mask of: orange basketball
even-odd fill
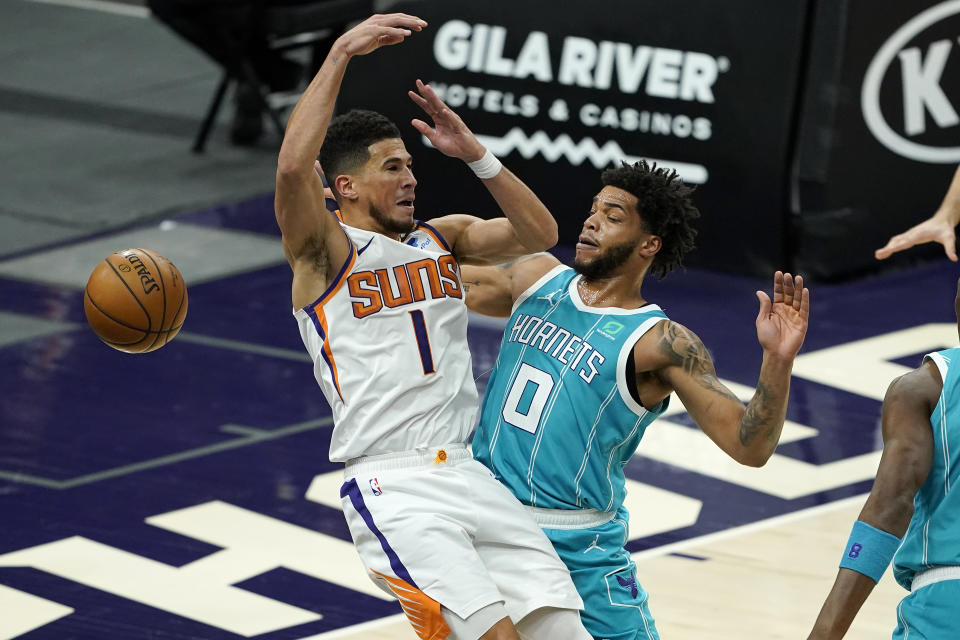
[[[181,273],[167,258],[149,249],[132,248],[110,254],[92,271],[84,292],[84,309],[89,325],[101,340],[113,348],[130,353],[143,353],[158,349],[175,337],[182,327],[187,310],[187,289]]]

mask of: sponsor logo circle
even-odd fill
[[[892,62],[910,40],[931,26],[942,20],[960,13],[960,0],[949,0],[932,7],[915,16],[894,33],[877,52],[867,69],[861,91],[861,106],[864,119],[872,134],[885,146],[892,151],[906,158],[929,163],[953,163],[960,162],[960,146],[940,147],[920,144],[907,139],[890,127],[882,113],[880,105],[880,91],[883,80]]]

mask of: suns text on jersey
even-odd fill
[[[357,318],[363,318],[381,311],[384,307],[392,308],[422,301],[428,297],[435,299],[446,297],[462,298],[462,288],[458,274],[457,263],[452,255],[446,254],[436,259],[426,258],[395,266],[390,269],[383,268],[372,271],[357,271],[348,277],[348,288],[352,301],[353,314]]]
[[[573,371],[577,371],[581,379],[589,384],[598,372],[597,367],[605,362],[605,357],[583,338],[555,324],[537,316],[525,314],[518,314],[507,335],[507,342],[516,342],[539,350],[553,358]]]

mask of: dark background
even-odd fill
[[[602,1],[579,3],[384,0],[376,4],[380,11],[407,10],[428,19],[431,27],[400,45],[350,62],[340,108],[359,106],[381,110],[396,119],[416,160],[419,216],[427,218],[451,211],[495,215],[495,204],[465,166],[425,147],[408,122],[419,111],[404,95],[418,77],[444,86],[459,85],[496,93],[500,105],[537,103],[537,117],[490,112],[464,104],[456,109],[478,134],[497,139],[513,129],[527,137],[539,132],[546,144],[502,153],[505,164],[532,185],[561,221],[561,245],[572,245],[599,182],[600,169],[620,157],[643,157],[702,167],[696,200],[703,213],[697,249],[688,257],[691,266],[766,278],[775,267],[799,271],[813,280],[836,281],[944,258],[940,246],[919,247],[879,263],[872,253],[892,235],[928,217],[938,207],[960,157],[937,163],[902,157],[879,142],[865,125],[860,98],[865,75],[878,50],[904,25],[934,6],[949,15],[914,34],[903,46],[918,48],[923,64],[929,64],[931,44],[947,39],[951,51],[938,83],[946,98],[960,105],[960,57],[956,52],[960,17],[951,14],[956,3],[931,0],[750,0]],[[189,149],[220,76],[220,68],[153,18],[141,0],[108,3],[95,10],[28,0],[0,1],[0,258],[212,206],[272,195],[279,138],[270,129],[255,147],[235,147],[228,140],[233,97],[229,94],[203,156]],[[608,90],[565,85],[555,79],[565,37],[693,52],[728,61],[712,86],[713,103],[648,96],[645,79],[636,92],[622,92],[615,81]],[[434,56],[433,43],[442,26],[452,20],[505,27],[503,57],[515,60],[530,31],[546,33],[554,78],[548,82],[442,68]],[[709,121],[708,139],[582,124],[578,112],[587,103],[622,114],[626,110]],[[902,64],[895,55],[879,88],[882,116],[899,135],[936,148],[960,147],[960,126],[939,127],[925,111],[925,132],[912,138],[904,133]],[[548,114],[554,99],[565,100],[570,118],[560,122]],[[271,210],[264,210],[264,224],[276,232]],[[542,151],[557,153],[550,162]]]
[[[477,87],[513,95],[513,103],[534,95],[539,108],[535,118],[487,112],[479,105],[461,104],[456,109],[476,134],[499,137],[518,126],[528,137],[539,131],[552,141],[568,135],[572,146],[590,137],[600,147],[612,140],[629,156],[700,165],[709,173],[695,196],[703,214],[697,250],[688,258],[689,265],[742,274],[765,275],[777,268],[799,270],[821,280],[839,280],[943,254],[938,247],[921,249],[883,264],[874,260],[873,253],[887,238],[930,215],[940,203],[956,165],[904,158],[882,145],[866,127],[861,107],[861,86],[873,56],[900,27],[936,2],[854,1],[713,2],[697,0],[662,3],[607,0],[597,12],[577,5],[512,4],[426,1],[399,3],[391,8],[427,18],[431,26],[386,55],[373,55],[352,61],[339,106],[379,109],[399,123],[415,160],[420,186],[418,208],[423,217],[458,211],[492,214],[495,204],[465,167],[427,148],[407,123],[419,110],[401,97],[417,78],[444,86]],[[556,79],[564,38],[568,36],[703,53],[730,61],[713,84],[714,103],[650,96],[645,91],[646,75],[635,93],[620,91],[615,73],[609,90],[563,85]],[[434,53],[434,41],[444,24],[455,19],[471,24],[497,25],[507,28],[502,57],[515,61],[530,31],[545,31],[549,41],[553,81],[522,79],[440,66]],[[561,222],[561,244],[574,244],[592,196],[599,190],[602,163],[562,154],[548,161],[541,152],[512,150],[501,158],[537,192]],[[577,111],[586,103],[710,120],[711,135],[705,139],[582,124]],[[904,135],[902,65],[895,55],[881,83],[880,110],[893,129]],[[920,48],[922,64],[926,64],[931,43],[960,34],[960,17],[949,16],[916,34],[904,46]],[[960,137],[956,126],[941,129],[925,111],[926,131],[910,140],[931,146],[950,147]],[[960,94],[960,63],[949,57],[939,85],[948,98]],[[560,122],[548,115],[550,105],[560,97],[569,108],[569,119]]]

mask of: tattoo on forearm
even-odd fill
[[[758,434],[766,433],[768,439],[773,440],[778,439],[780,432],[775,428],[782,422],[777,420],[779,407],[774,406],[772,390],[762,381],[758,381],[755,394],[749,403],[741,420],[740,435],[741,444],[749,445]]]
[[[721,384],[717,377],[712,360],[704,345],[696,335],[681,325],[670,322],[662,322],[657,325],[660,332],[660,339],[658,345],[661,353],[667,357],[673,365],[681,367],[704,387],[738,403],[741,401]]]
[[[478,286],[481,284],[480,281],[471,281],[463,280],[461,282],[464,292],[469,292],[473,286]]]

